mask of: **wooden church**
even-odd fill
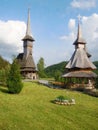
[[[28,11],[28,16],[27,25],[26,34],[24,38],[22,39],[23,43],[23,53],[19,53],[19,55],[17,57],[18,62],[20,65],[20,67],[21,73],[24,78],[31,79],[36,79],[37,77],[37,73],[33,57],[32,53],[33,45],[34,40],[35,41],[31,34],[30,19],[30,11]]]
[[[86,46],[86,42],[83,38],[82,35],[81,26],[80,28],[80,23],[78,23],[78,30],[77,37],[74,43],[72,44],[75,46],[75,50],[71,58],[65,68],[66,71],[65,72],[62,76],[63,77],[69,79],[69,83],[70,81],[70,79],[74,78],[78,79],[82,79],[82,83],[84,80],[84,79],[88,80],[89,83],[89,80],[91,84],[91,81],[93,85],[93,79],[97,77],[97,75],[92,71],[96,69],[96,67],[90,60],[91,55],[87,52]]]

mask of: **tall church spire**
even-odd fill
[[[78,15],[78,30],[77,37],[78,39],[82,38],[82,32],[80,24],[80,21],[81,17],[82,16]]]
[[[86,44],[86,42],[83,37],[82,34],[82,32],[80,24],[80,18],[78,18],[79,20],[78,21],[78,25],[77,38],[73,44],[77,46],[79,44]]]
[[[82,32],[81,27],[79,22],[78,24],[78,29],[77,38],[80,39],[82,38]]]
[[[26,40],[35,41],[31,34],[31,30],[30,21],[30,9],[28,9],[28,14],[27,25],[26,34],[24,38],[23,39],[24,42]]]
[[[30,21],[30,9],[28,9],[28,13],[27,26],[26,35],[27,35],[31,36],[31,32]]]

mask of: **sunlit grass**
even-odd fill
[[[5,90],[4,92],[0,91],[0,130],[97,130],[98,128],[98,124],[97,126],[98,120],[98,98],[93,97],[78,92],[74,92],[66,90],[51,89],[42,85],[40,85],[36,83],[28,82],[24,82],[24,87],[21,93],[13,95],[14,94],[8,94]],[[76,102],[76,105],[70,106],[63,106],[55,104],[52,103],[52,99],[53,100],[60,95],[65,96],[72,98],[74,98]],[[1,88],[1,90],[3,89],[5,88]]]

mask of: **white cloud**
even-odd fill
[[[94,0],[74,0],[71,2],[71,6],[75,8],[86,9],[88,9],[96,6],[96,1]]]
[[[68,26],[70,29],[74,29],[75,27],[75,19],[70,19],[69,24],[68,22]]]
[[[64,35],[60,37],[61,40],[72,41],[75,39],[75,34],[73,30],[72,33],[71,31],[68,35]]]
[[[72,42],[75,38],[75,33],[76,27],[76,23],[75,19],[70,19],[68,23],[68,29],[71,31],[66,35],[64,35],[60,37],[61,40],[65,40],[67,42]]]
[[[83,37],[86,41],[87,43],[86,46],[87,44],[88,53],[89,51],[91,55],[92,53],[92,58],[90,59],[94,60],[98,60],[98,14],[92,14],[92,15],[87,17],[85,16],[81,16],[81,21],[82,23],[81,27],[82,25],[82,31]],[[74,30],[74,28],[71,30],[70,31],[67,35],[63,36],[62,35],[60,39],[65,41],[65,47],[67,43],[70,49],[71,47],[71,49],[64,50],[69,54],[74,51],[74,47],[72,47],[73,42],[74,42],[77,37],[77,30],[78,24],[77,27],[76,25]],[[70,19],[69,21],[68,25],[70,23]],[[71,58],[71,55],[70,56]]]
[[[22,51],[22,44],[23,46],[21,39],[24,37],[26,28],[26,24],[24,22],[20,21],[15,21],[11,20],[7,21],[1,21],[0,19],[0,55],[1,55],[8,59],[11,59],[11,56],[18,53],[20,51]]]
[[[92,55],[92,59],[94,60],[98,60],[98,54],[97,56],[98,48],[98,14],[92,14],[91,16],[84,18],[86,17],[82,17],[83,32],[83,33],[88,44],[87,43],[88,49],[89,50],[90,50]]]
[[[82,19],[83,33],[86,35],[84,36],[88,38],[87,39],[89,42],[97,40],[95,39],[98,38],[98,14],[92,14],[92,15],[88,17],[84,17],[83,15]],[[86,32],[88,33],[85,33],[85,31],[86,29],[87,31]]]

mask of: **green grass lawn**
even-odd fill
[[[24,87],[21,93],[15,95],[6,93],[6,91],[2,90],[5,88],[1,87],[0,88],[0,130],[98,130],[98,98],[94,97],[84,94],[78,92],[65,90],[51,89],[42,85],[38,85],[37,83],[28,82],[24,82]],[[76,105],[70,106],[65,106],[54,104],[51,102],[57,97],[61,95],[63,96],[67,96],[76,100]]]

